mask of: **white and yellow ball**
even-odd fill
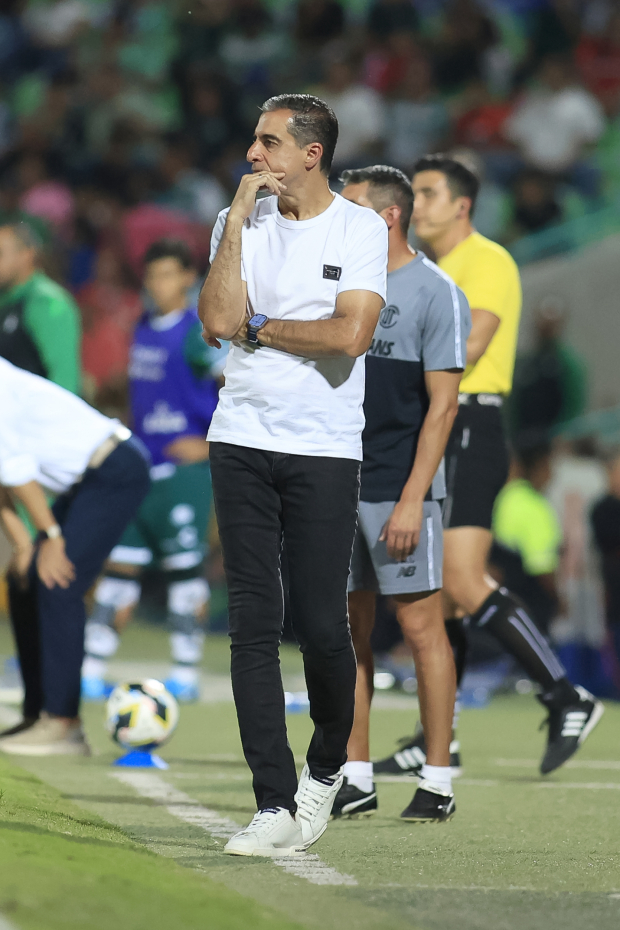
[[[149,750],[160,746],[167,741],[175,730],[179,717],[179,708],[176,700],[160,681],[148,679],[137,683],[124,683],[117,686],[110,695],[106,705],[106,728],[113,739],[125,748]]]

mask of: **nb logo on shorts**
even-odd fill
[[[399,570],[396,577],[411,577],[415,575],[416,569],[416,565],[403,565]]]

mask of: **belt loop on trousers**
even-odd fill
[[[87,467],[91,469],[98,469],[114,450],[123,442],[129,439],[132,435],[131,430],[124,426],[119,424],[113,433],[104,440],[95,450],[92,454],[88,462]]]
[[[503,396],[499,394],[487,393],[472,394],[461,392],[458,396],[458,404],[466,406],[474,403],[483,406],[487,406],[502,407],[504,400]]]

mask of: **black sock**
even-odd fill
[[[446,632],[451,646],[453,650],[456,669],[457,688],[459,688],[464,674],[468,650],[468,640],[465,628],[464,620],[459,618],[452,618],[445,620]]]
[[[523,603],[505,588],[501,587],[490,594],[478,610],[470,618],[471,623],[481,629],[485,629],[499,641],[506,651],[516,658],[530,677],[540,685],[545,695],[553,695],[553,700],[563,703],[570,703],[579,697],[566,676],[566,672],[557,656],[528,613]]]

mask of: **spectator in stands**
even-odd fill
[[[513,185],[514,199],[514,205],[511,228],[507,237],[515,238],[539,231],[562,219],[562,209],[557,198],[557,184],[554,178],[536,169],[529,168],[521,172],[517,177]]]
[[[531,351],[517,357],[512,394],[510,400],[510,422],[513,435],[537,431],[549,436],[552,430],[584,412],[587,401],[587,384],[584,362],[563,338],[567,320],[566,308],[561,298],[551,294],[540,302],[534,311],[535,341]]]
[[[576,51],[576,59],[583,81],[590,91],[598,97],[606,111],[611,114],[617,114],[620,104],[620,8],[611,17],[603,35],[583,37]]]
[[[396,90],[394,101],[388,105],[387,118],[390,129],[386,152],[387,161],[410,174],[414,164],[423,155],[437,150],[449,132],[449,115],[445,105],[438,96],[433,83],[430,62],[422,56],[413,59],[410,63],[405,76]]]
[[[588,159],[588,147],[598,141],[605,129],[605,119],[601,105],[592,94],[579,85],[570,59],[550,55],[542,64],[538,74],[539,84],[527,92],[505,125],[505,137],[517,146],[522,164],[564,178],[588,197],[596,197],[599,189],[599,171]],[[509,173],[515,174],[519,166],[519,160],[514,160]]]
[[[320,48],[330,41],[340,38],[343,34],[345,23],[345,15],[343,5],[335,0],[301,0],[297,5],[295,31],[295,36],[299,45]]]
[[[599,551],[606,598],[606,617],[613,646],[618,663],[618,683],[620,687],[620,453],[617,449],[608,459],[608,493],[597,502],[592,511],[591,520],[597,547]]]
[[[360,83],[357,78],[357,63],[351,56],[338,52],[327,64],[324,83],[314,90],[315,94],[331,106],[338,120],[339,132],[334,161],[333,171],[337,175],[343,166],[351,168],[363,164],[367,164],[369,159],[379,153],[384,136],[384,130],[386,115],[385,105],[379,94],[371,88]]]
[[[551,476],[551,456],[549,446],[536,441],[522,444],[512,463],[509,480],[496,500],[493,518],[494,543],[490,555],[490,562],[499,581],[522,599],[541,630],[546,633],[560,605],[556,582],[556,573],[559,563],[561,531],[557,515],[542,493]]]
[[[413,4],[408,0],[375,0],[368,11],[368,29],[373,37],[383,40],[395,33],[414,32],[418,29],[419,23],[418,15]]]
[[[47,378],[77,394],[80,388],[80,327],[78,310],[71,296],[39,270],[37,263],[39,244],[34,233],[26,223],[0,227],[0,348],[0,355],[18,367]]]
[[[457,91],[467,82],[480,77],[482,73],[483,57],[486,51],[497,42],[497,31],[493,21],[475,0],[451,0],[445,13],[441,32],[434,51],[434,59],[436,79],[441,90],[447,92]]]

